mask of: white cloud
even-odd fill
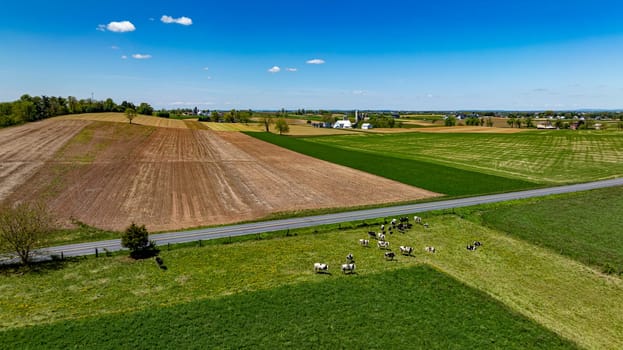
[[[325,62],[325,60],[316,58],[317,59],[312,59],[305,62],[308,64],[315,64],[317,65],[326,63]]]
[[[204,71],[208,71],[209,69],[209,67],[204,67],[203,69]]]
[[[268,69],[268,72],[273,73],[277,73],[281,71],[281,68],[277,66],[273,66],[272,68]]]
[[[285,69],[289,72],[295,72],[299,69],[295,68],[287,68]]]
[[[101,24],[97,26],[96,30],[103,32],[107,31],[106,30],[106,25],[102,24]]]
[[[115,50],[119,50],[120,48],[117,46],[113,45],[112,47],[111,45],[111,49]]]
[[[192,25],[192,19],[184,16],[178,18],[174,18],[170,16],[164,15],[163,15],[160,20],[164,23],[169,24],[174,23],[186,26]]]
[[[106,24],[105,29],[112,32],[120,32],[118,33],[127,32],[131,32],[136,30],[135,26],[129,21],[123,21],[117,22],[113,21],[107,25]],[[104,25],[99,25],[97,30],[104,31]]]
[[[144,60],[144,59],[148,59],[152,58],[152,56],[148,54],[134,54],[131,56],[135,59]]]
[[[122,55],[121,58],[121,59],[125,59],[124,60],[128,58],[126,55]]]

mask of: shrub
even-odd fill
[[[159,252],[154,241],[149,241],[148,232],[144,225],[139,226],[134,223],[132,223],[125,231],[122,235],[121,242],[122,247],[128,248],[130,251],[130,256],[136,259],[150,257],[155,255]]]
[[[169,118],[170,116],[169,112],[165,111],[159,111],[158,113],[157,111],[157,116],[163,118]]]

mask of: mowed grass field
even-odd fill
[[[429,230],[418,225],[404,235],[397,233],[387,237],[396,253],[400,244],[416,247],[414,256],[398,256],[395,261],[385,261],[381,249],[359,247],[357,240],[366,237],[367,227],[230,244],[168,250],[161,251],[167,270],[160,270],[153,260],[133,261],[123,256],[86,259],[22,275],[6,270],[0,277],[0,327],[6,330],[0,337],[5,344],[64,344],[64,333],[86,341],[92,338],[103,346],[115,347],[118,336],[106,336],[116,329],[132,329],[131,343],[157,338],[167,332],[175,334],[168,337],[208,344],[241,344],[215,331],[251,329],[244,340],[253,345],[261,339],[269,345],[307,345],[319,338],[317,331],[306,333],[309,326],[327,318],[332,322],[320,329],[341,333],[348,328],[355,336],[341,342],[346,347],[359,347],[359,340],[368,333],[390,342],[407,332],[436,329],[424,344],[407,337],[423,347],[451,348],[444,338],[472,340],[474,326],[484,339],[493,339],[492,347],[514,347],[514,342],[498,346],[502,339],[489,334],[507,334],[492,325],[497,318],[502,328],[511,327],[506,319],[514,319],[510,333],[526,336],[523,348],[531,348],[535,336],[520,318],[507,315],[508,310],[532,321],[581,347],[595,349],[623,349],[623,282],[619,276],[602,274],[600,269],[592,268],[553,249],[461,217],[494,213],[497,209],[475,207],[451,213],[424,214]],[[603,213],[599,219],[604,227],[616,227],[622,204],[608,205],[620,192],[592,191],[577,195],[577,202],[594,203]],[[357,274],[343,276],[338,267],[350,251],[355,255]],[[332,274],[313,274],[313,262],[328,262]],[[536,338],[544,339],[545,349],[562,344],[543,330]],[[550,198],[550,209],[569,200],[568,196]],[[464,246],[477,239],[484,244],[476,251],[467,251]],[[576,225],[573,221],[558,219],[562,231]],[[522,212],[541,211],[528,200]],[[613,231],[609,241],[622,241],[623,233]],[[431,245],[437,247],[437,254],[424,253],[423,248]],[[490,297],[505,305],[491,308]],[[300,335],[301,343],[293,343],[291,332]],[[475,303],[470,295],[475,291],[480,302]],[[373,332],[369,329],[366,320],[373,320]],[[332,347],[333,343],[319,343],[319,347]],[[338,316],[323,312],[318,310],[334,310]],[[457,348],[470,347],[468,343],[458,343]],[[458,309],[465,309],[466,315],[452,310]],[[283,323],[293,327],[283,330]],[[499,210],[509,210],[500,204]],[[599,245],[609,245],[601,239]]]
[[[317,276],[321,282],[309,282],[267,290],[241,293],[216,299],[195,301],[171,307],[154,307],[138,312],[109,315],[12,330],[0,334],[2,344],[20,348],[72,348],[78,345],[82,348],[115,349],[152,349],[156,348],[177,349],[219,349],[250,348],[257,349],[302,348],[306,349],[373,348],[405,349],[410,348],[449,349],[453,348],[556,349],[574,349],[576,345],[514,312],[488,296],[464,285],[427,266],[418,266],[378,274],[340,278],[329,276]]]
[[[362,133],[352,136],[343,136],[296,138],[266,133],[246,133],[249,135],[291,150],[334,163],[343,165],[434,192],[455,196],[462,196],[519,190],[537,187],[537,183],[490,174],[483,173],[478,170],[468,170],[455,167],[450,164],[437,163],[432,159],[422,160],[403,157],[403,154],[394,152],[386,147],[390,147],[395,141],[400,142],[394,137],[400,135],[366,135]],[[347,146],[353,142],[367,140],[378,143],[379,150],[369,145],[372,150]],[[353,190],[356,190],[357,184],[353,183]],[[380,148],[386,149],[383,153]],[[409,138],[403,134],[403,138]]]
[[[335,148],[352,152],[362,152],[380,157],[390,156],[409,162],[426,162],[458,169],[540,184],[555,185],[596,180],[623,176],[623,133],[615,131],[587,131],[554,130],[550,131],[534,131],[510,134],[430,134],[418,133],[383,135],[360,134],[336,137],[311,138],[303,140],[310,144]]]

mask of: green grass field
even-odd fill
[[[265,133],[247,133],[249,135],[294,151],[384,177],[439,193],[455,196],[462,196],[519,190],[536,187],[536,183],[462,169],[443,164],[415,159],[401,158],[399,154],[388,150],[384,152],[375,152],[342,147],[338,142],[350,142],[354,140],[369,140],[384,145],[391,145],[392,139],[385,139],[388,135],[355,135],[351,140],[351,136],[339,136],[300,138],[287,137]]]
[[[573,131],[553,130],[551,131],[537,131],[509,134],[471,134],[467,133],[447,134],[432,134],[416,133],[383,135],[359,134],[346,136],[305,139],[306,142],[325,147],[338,148],[352,152],[364,152],[382,157],[389,156],[404,160],[430,163],[464,170],[534,183],[553,185],[588,181],[623,176],[623,133],[615,131]]]
[[[306,349],[371,348],[404,349],[409,348],[446,349],[456,348],[551,349],[576,348],[575,345],[514,312],[485,294],[468,287],[433,269],[421,266],[362,276],[354,275],[338,279],[331,276],[317,276],[318,281],[253,292],[246,292],[211,300],[194,301],[171,307],[151,307],[145,310],[84,319],[63,321],[51,324],[0,332],[0,343],[20,348],[55,348],[148,349],[160,348],[175,349],[217,349],[250,348],[257,349],[302,348]]]
[[[623,187],[616,187],[568,195],[561,198],[542,198],[530,200],[524,204],[507,205],[491,210],[484,210],[481,214],[482,220],[486,225],[537,245],[542,246],[577,260],[585,264],[602,268],[609,266],[613,268],[615,272],[623,272],[623,219],[619,213],[623,212]]]
[[[0,336],[8,342],[30,338],[29,334],[37,334],[47,342],[63,329],[83,334],[80,339],[100,339],[99,330],[89,326],[90,319],[99,319],[111,329],[125,329],[125,319],[137,312],[153,314],[156,319],[172,314],[184,316],[189,310],[202,309],[196,303],[207,303],[219,311],[216,303],[237,303],[233,300],[255,300],[257,296],[286,295],[288,290],[311,288],[328,289],[362,279],[383,281],[380,285],[369,288],[387,288],[386,282],[378,275],[410,273],[427,265],[459,282],[458,286],[450,288],[460,298],[437,301],[431,307],[470,303],[464,300],[461,283],[494,298],[514,311],[584,348],[608,349],[623,348],[623,282],[620,277],[603,275],[599,270],[590,268],[555,251],[462,218],[458,214],[424,214],[430,229],[417,226],[404,235],[397,233],[388,237],[395,252],[400,244],[416,246],[414,257],[397,256],[396,261],[385,261],[379,248],[361,248],[356,240],[366,237],[367,227],[354,228],[264,240],[255,240],[231,244],[164,250],[161,255],[168,269],[163,272],[152,260],[134,261],[124,256],[89,258],[60,263],[22,275],[11,270],[4,270],[0,276],[0,328],[11,331]],[[229,327],[250,327],[258,332],[250,340],[276,333],[260,326],[267,321],[255,321],[244,313],[229,307],[238,323]],[[357,275],[349,276],[340,273],[338,267],[348,252],[354,253],[357,264]],[[312,272],[313,262],[330,263],[332,275],[317,275]],[[191,318],[183,322],[205,324],[222,311]],[[368,308],[353,306],[362,319],[378,316]],[[484,245],[475,252],[466,251],[465,245],[479,239]],[[603,217],[610,218],[621,210],[604,206]],[[437,254],[424,254],[423,246],[436,246]],[[395,292],[410,296],[422,286]],[[417,322],[434,324],[450,322],[433,318]],[[489,320],[464,319],[469,326]],[[330,302],[327,308],[340,310],[345,306]],[[220,341],[213,335],[205,335],[205,341]],[[331,294],[352,296],[342,287],[336,287],[343,292]],[[21,328],[38,324],[35,332]],[[563,226],[574,225],[569,221],[560,221]],[[456,337],[467,336],[457,329]],[[399,288],[398,283],[389,283],[391,288]],[[285,306],[284,317],[291,315]]]

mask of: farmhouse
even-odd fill
[[[366,130],[372,129],[373,128],[371,124],[369,123],[363,123],[361,127],[361,129]]]
[[[333,126],[333,128],[348,128],[348,129],[352,128],[352,125],[350,121],[347,117],[346,118],[345,116],[343,120],[336,121]]]

